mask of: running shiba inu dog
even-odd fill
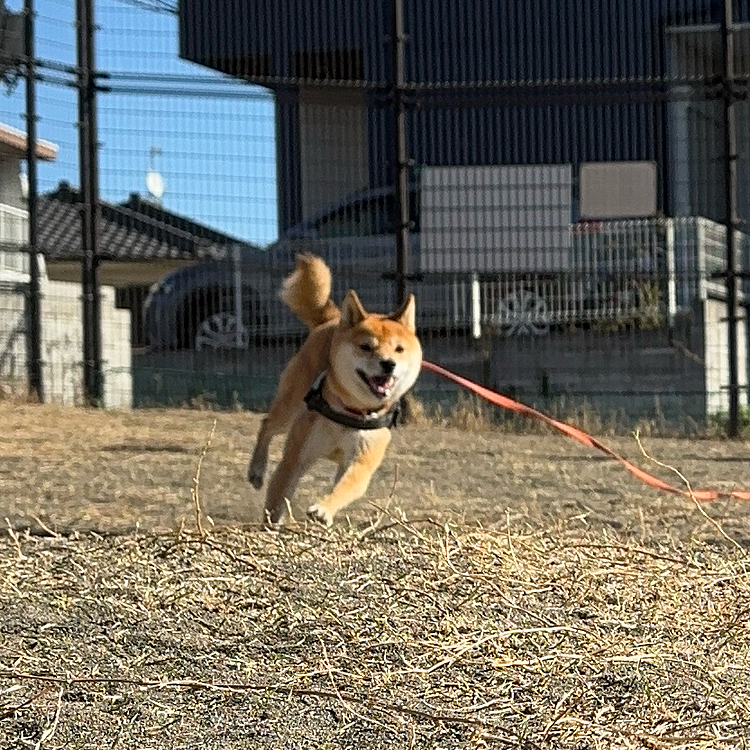
[[[267,466],[270,442],[275,435],[288,432],[282,458],[268,484],[265,506],[266,522],[275,525],[281,521],[299,480],[308,468],[320,458],[332,459],[338,466],[332,490],[308,509],[308,516],[329,527],[336,513],[364,494],[373,474],[380,464],[390,441],[400,399],[414,384],[421,368],[422,349],[415,332],[415,300],[411,294],[399,311],[391,315],[368,314],[354,291],[348,291],[340,311],[330,298],[332,272],[319,257],[305,254],[298,256],[295,269],[283,282],[279,298],[309,327],[308,337],[284,370],[268,415],[263,419],[248,470],[248,480],[257,489],[262,487]]]

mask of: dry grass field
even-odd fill
[[[691,499],[661,494],[642,485],[613,462],[553,433],[521,434],[426,423],[397,430],[390,453],[368,495],[329,532],[299,520],[277,533],[259,528],[261,497],[244,482],[247,457],[258,422],[258,415],[184,410],[111,413],[0,402],[0,520],[0,748],[236,749],[243,748],[739,748],[750,742],[750,506],[732,500],[697,506]],[[696,487],[750,487],[750,447],[738,442],[645,439],[649,453],[683,472]],[[323,465],[301,485],[294,509],[296,518],[332,477],[332,467]],[[679,483],[669,472],[649,464],[629,437],[606,441],[648,469]],[[198,459],[216,419],[215,432],[200,469],[200,530],[191,493]]]

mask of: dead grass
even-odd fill
[[[725,425],[718,417],[709,424],[701,425],[686,415],[677,420],[668,421],[661,410],[659,399],[656,395],[653,406],[654,416],[650,418],[644,417],[633,424],[622,410],[603,411],[587,400],[558,398],[555,402],[541,409],[552,417],[577,426],[590,434],[598,436],[628,436],[636,429],[643,435],[650,437],[678,437],[719,438],[726,433]],[[413,424],[435,424],[442,427],[452,427],[463,430],[479,431],[496,430],[509,434],[547,434],[547,428],[537,421],[509,412],[503,412],[474,395],[459,392],[455,404],[445,409],[441,404],[427,406],[412,398]]]
[[[364,540],[360,531],[345,529],[327,535],[303,526],[280,533],[224,531],[206,538],[194,535],[78,539],[17,537],[1,559],[3,628],[0,706],[3,747],[19,747],[39,740],[54,722],[57,747],[94,747],[124,734],[124,748],[157,741],[161,747],[186,747],[202,736],[205,747],[353,746],[364,739],[374,747],[473,747],[494,746],[568,748],[653,747],[717,748],[742,746],[750,725],[750,640],[747,633],[750,567],[744,556],[704,547],[653,549],[574,533],[564,525],[541,533],[521,533],[516,529],[481,529],[388,515]]]
[[[397,431],[389,460],[372,490],[330,533],[298,522],[278,534],[262,531],[254,523],[261,501],[244,486],[244,467],[257,419],[248,415],[169,411],[110,413],[0,404],[3,496],[0,517],[7,517],[0,554],[0,746],[6,748],[406,748],[736,748],[750,745],[750,570],[748,506],[730,502],[706,505],[707,521],[689,500],[660,495],[642,487],[620,469],[557,437],[417,427]],[[677,467],[697,484],[750,484],[750,463],[743,444],[660,440],[647,443],[650,453]],[[326,468],[301,488],[302,504],[330,477]]]

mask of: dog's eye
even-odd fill
[[[397,345],[395,348],[396,353],[403,353],[404,349],[405,348],[401,345]]]
[[[373,347],[371,344],[367,343],[362,343],[364,344],[360,344],[360,348],[363,352],[372,353],[373,351]]]

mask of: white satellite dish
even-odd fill
[[[165,191],[164,179],[160,173],[152,169],[148,169],[146,175],[146,185],[149,193],[157,202],[160,201]]]
[[[162,176],[154,167],[154,157],[162,152],[161,148],[155,146],[150,149],[149,155],[150,157],[150,163],[146,173],[146,186],[149,194],[159,203],[165,192],[165,184]]]

